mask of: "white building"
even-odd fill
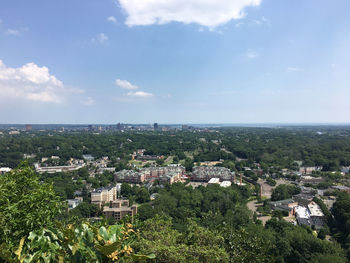
[[[67,200],[68,204],[68,209],[71,210],[69,209],[74,209],[76,207],[82,202],[81,199],[69,199]]]
[[[230,187],[232,183],[229,181],[224,181],[220,183],[221,188],[222,187],[226,187],[224,188],[229,187]]]
[[[11,171],[12,169],[8,167],[0,167],[0,174],[4,174]]]
[[[310,214],[307,208],[303,206],[298,206],[294,208],[295,210],[295,216],[297,220],[298,223],[301,224],[306,225],[310,225]]]
[[[211,178],[208,183],[209,184],[220,184],[220,179],[218,178]]]

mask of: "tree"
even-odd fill
[[[184,165],[186,169],[186,171],[192,171],[193,165],[194,167],[193,160],[191,158],[187,158],[185,159],[185,163]]]
[[[95,204],[87,203],[88,202],[83,202],[69,212],[73,215],[77,216],[81,218],[86,218],[93,217],[99,215],[101,211],[99,207]]]
[[[179,163],[179,157],[178,156],[174,156],[173,159],[173,163],[175,164]]]
[[[133,190],[131,186],[127,183],[122,183],[121,186],[121,194],[122,196],[127,198],[131,195],[132,195]]]
[[[293,185],[288,185],[282,184],[278,186],[273,190],[271,198],[272,201],[284,200],[290,198],[294,195],[299,194],[301,191],[300,187]]]
[[[156,261],[158,262],[228,262],[228,256],[226,252],[223,248],[223,238],[219,233],[215,233],[208,229],[197,225],[196,223],[191,220],[187,222],[187,230],[183,233],[173,229],[170,217],[157,215],[155,217],[144,222],[140,230],[140,237],[133,247],[137,251],[142,254],[148,254],[152,252],[156,254]]]
[[[135,201],[138,203],[144,203],[150,201],[150,195],[147,189],[143,187],[140,188],[139,187],[136,193],[136,197]]]
[[[154,212],[152,206],[150,204],[146,203],[147,204],[143,204],[138,207],[138,214],[137,214],[140,220],[144,221],[153,217],[154,216]]]
[[[230,262],[250,262],[254,263],[267,262],[274,262],[274,258],[272,254],[273,245],[273,241],[271,236],[264,230],[262,226],[251,226],[247,228],[242,228],[238,230],[234,230],[230,229],[226,232],[226,247],[229,252],[230,256]]]
[[[59,196],[54,192],[52,184],[41,183],[37,174],[28,166],[23,164],[18,168],[0,177],[0,243],[5,242],[10,245],[16,243],[24,236],[28,235],[31,231],[40,229],[44,227],[48,227],[53,226],[57,218],[63,210],[64,205],[61,201]]]

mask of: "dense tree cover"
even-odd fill
[[[271,198],[272,201],[284,200],[287,199],[292,198],[292,196],[300,193],[301,191],[300,187],[297,186],[292,184],[288,185],[284,184],[280,184],[282,185],[278,185],[275,189],[274,187]]]
[[[333,206],[332,213],[334,217],[334,221],[335,225],[333,231],[335,236],[339,242],[343,245],[345,249],[347,249],[348,258],[350,259],[350,195],[344,192],[342,192],[338,194],[337,200]]]
[[[152,204],[153,208],[153,212],[145,207],[139,212],[143,219],[147,216],[144,213],[151,215],[158,214],[165,214],[170,216],[173,220],[174,225],[177,229],[182,230],[187,218],[199,218],[205,225],[210,226],[214,219],[221,223],[225,221],[228,223],[235,224],[243,223],[249,220],[249,212],[241,207],[244,207],[246,198],[250,195],[250,191],[247,187],[241,189],[237,187],[222,188],[218,185],[209,185],[206,187],[199,187],[195,189],[188,187],[181,183],[173,183],[175,184],[165,186],[165,188],[159,190],[158,195]]]
[[[266,230],[265,234],[272,234],[274,246],[273,253],[277,262],[325,262],[346,262],[345,253],[337,243],[322,240],[313,236],[311,228],[295,227],[283,220],[279,220],[276,218],[272,218],[266,225]]]
[[[144,187],[140,187],[136,185],[132,186],[131,185],[126,183],[122,183],[121,188],[121,193],[122,197],[129,199],[131,204],[134,200],[135,201],[140,204],[143,203],[150,201],[150,195],[148,190]]]
[[[147,254],[151,252],[157,255],[155,262],[228,262],[228,255],[224,248],[224,238],[218,233],[207,228],[199,226],[196,222],[189,220],[186,224],[186,231],[182,232],[173,229],[171,218],[164,216],[157,216],[146,221],[140,228],[140,237],[134,245],[135,250],[143,254]]]
[[[22,165],[18,169],[0,176],[0,244],[4,242],[10,245],[14,245],[14,243],[24,236],[29,234],[29,232],[45,227],[49,227],[53,226],[55,221],[63,211],[64,207],[56,193],[55,193],[51,184],[41,183],[37,174],[28,166]]]
[[[75,216],[79,218],[87,218],[101,216],[101,209],[96,204],[92,204],[87,202],[82,202],[76,207],[70,211],[70,216]]]
[[[202,230],[208,236],[215,235],[213,245],[225,250],[215,249],[217,253],[212,253],[212,257],[209,262],[266,262],[327,262],[331,260],[335,262],[346,262],[345,253],[336,243],[322,240],[314,236],[311,229],[293,225],[275,217],[269,221],[265,227],[254,221],[251,213],[244,205],[251,190],[234,186],[229,188],[222,188],[216,185],[211,185],[194,189],[178,183],[161,188],[155,201],[150,204],[144,204],[139,207],[139,217],[142,221],[141,226],[140,238],[135,246],[135,250],[145,254],[153,252],[158,256],[156,262],[208,262],[192,251],[194,244],[188,241],[188,236],[193,236],[197,234],[192,232],[194,228],[200,234]],[[205,246],[206,238],[202,238],[204,243],[200,252],[207,255],[208,248]],[[190,257],[194,255],[199,256],[196,258]],[[191,260],[186,261],[186,257]]]
[[[258,162],[262,164],[264,171],[270,166],[297,169],[295,161],[302,161],[307,166],[323,166],[324,171],[337,171],[341,165],[350,165],[350,129],[346,127],[299,127],[285,127],[283,128],[218,128],[200,132],[181,131],[157,132],[144,131],[140,132],[107,132],[97,135],[87,132],[67,132],[59,133],[51,131],[49,134],[44,132],[32,132],[17,136],[3,135],[0,139],[0,166],[16,167],[25,154],[36,154],[35,159],[29,159],[30,163],[41,159],[41,157],[60,156],[59,163],[63,163],[71,158],[82,158],[82,154],[90,153],[95,157],[109,156],[112,161],[112,165],[120,169],[127,168],[127,162],[130,158],[130,154],[139,149],[146,149],[145,154],[171,156],[176,156],[176,160],[184,160],[189,156],[194,162],[205,161],[214,161],[222,159],[228,161],[235,161],[236,157],[244,159],[249,163]],[[236,169],[243,168],[239,165]],[[322,134],[317,132],[322,130]]]

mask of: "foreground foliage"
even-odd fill
[[[14,257],[11,253],[9,248],[4,243],[1,247],[0,256],[8,262],[14,263],[21,262],[27,263],[32,262],[113,262],[111,261],[126,262],[144,261],[155,257],[152,255],[146,256],[134,254],[130,244],[134,241],[134,231],[129,223],[125,226],[121,225],[114,225],[107,227],[101,226],[99,228],[89,224],[80,224],[76,225],[58,226],[52,230],[45,229],[30,233],[28,237],[23,237],[20,241],[18,249],[14,253]]]
[[[4,242],[11,245],[19,240],[24,236],[28,235],[32,231],[45,227],[53,227],[56,218],[62,214],[64,206],[60,199],[54,191],[52,185],[40,182],[37,174],[32,169],[24,164],[17,169],[4,175],[0,176],[0,244]]]

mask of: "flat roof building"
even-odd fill
[[[208,183],[209,184],[220,184],[220,179],[218,178],[211,178]]]
[[[195,166],[193,169],[191,177],[191,181],[194,181],[207,182],[212,178],[219,178],[221,182],[222,181],[229,181],[233,182],[234,180],[234,172],[232,172],[227,168],[223,167],[209,166]]]
[[[137,213],[137,206],[135,205],[129,207],[129,200],[123,200],[119,199],[117,200],[111,201],[108,206],[104,206],[103,209],[103,213],[106,218],[113,218],[118,221],[125,217],[127,215],[132,217],[136,215]]]

